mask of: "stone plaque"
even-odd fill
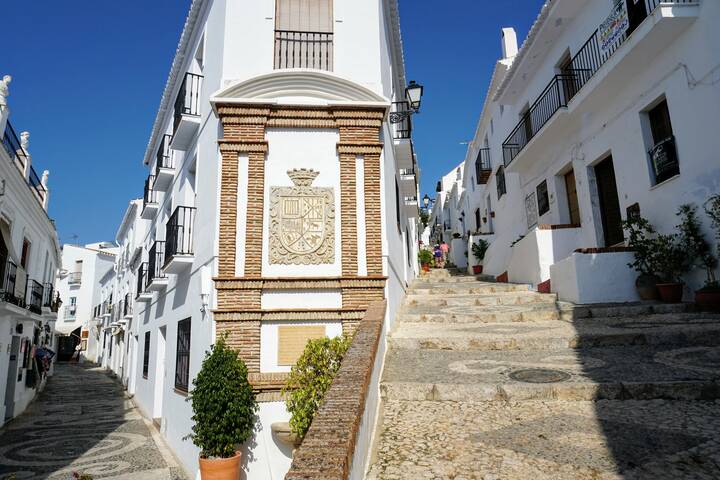
[[[283,366],[291,366],[295,364],[297,360],[303,352],[306,345],[309,340],[321,338],[325,337],[325,326],[321,325],[315,325],[311,326],[278,326],[278,365]]]
[[[304,265],[333,264],[335,259],[335,212],[333,187],[311,187],[312,183],[319,173],[306,169],[295,169],[287,172],[294,184],[294,187],[272,187],[270,192],[269,253],[269,264]]]

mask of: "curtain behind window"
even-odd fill
[[[329,33],[333,32],[333,19],[332,0],[277,0],[276,27],[279,30],[284,30],[310,32],[325,32]]]

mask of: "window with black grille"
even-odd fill
[[[142,374],[144,378],[148,377],[149,368],[150,346],[150,331],[146,332],[145,331],[144,342],[143,366]]]
[[[175,388],[184,392],[188,392],[189,376],[190,350],[191,332],[191,319],[188,318],[178,322],[176,359],[175,374]]]
[[[538,215],[541,216],[550,211],[550,209],[547,183],[548,182],[544,181],[538,185],[536,189],[538,206]]]
[[[500,166],[496,173],[496,178],[497,196],[499,200],[506,192],[506,184],[505,180],[504,167]]]
[[[653,172],[655,183],[660,183],[680,173],[677,151],[668,105],[666,100],[662,100],[658,105],[648,111],[649,122],[653,141],[653,145],[648,152]]]

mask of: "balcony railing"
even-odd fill
[[[164,264],[165,252],[165,241],[156,241],[153,245],[149,252],[148,268],[146,282],[146,287],[150,285],[154,279],[166,278],[161,268]]]
[[[156,177],[159,173],[161,168],[174,169],[175,167],[170,145],[172,136],[167,134],[163,136],[159,146],[156,158]]]
[[[281,69],[304,68],[333,71],[333,33],[327,32],[319,32],[275,30],[275,42],[274,69]]]
[[[8,302],[21,307],[25,307],[25,296],[27,280],[27,274],[10,259],[0,255],[0,300]]]
[[[35,280],[29,280],[27,288],[28,292],[27,297],[27,308],[32,312],[38,314],[42,314],[43,294],[43,285]]]
[[[10,157],[16,164],[20,171],[24,171],[28,156],[9,121],[8,120],[2,139],[3,146]]]
[[[68,274],[68,284],[81,284],[82,278],[82,272],[72,272]]]
[[[177,97],[174,108],[174,118],[173,131],[176,132],[181,121],[183,115],[200,116],[200,95],[203,76],[186,72],[184,80]]]
[[[412,130],[411,116],[408,116],[400,122],[394,125],[395,130],[393,135],[394,139],[407,139],[411,138]],[[406,101],[392,102],[392,112],[395,113],[406,112],[410,111],[409,103]]]
[[[166,227],[166,247],[163,267],[171,262],[173,257],[177,255],[192,255],[194,252],[193,239],[196,208],[183,206],[178,206],[167,222]]]
[[[143,262],[138,269],[137,278],[136,299],[143,293],[145,293],[146,289],[146,283],[148,268],[148,262]]]
[[[133,310],[133,305],[131,295],[130,293],[126,293],[123,300],[123,306],[122,315],[123,317],[127,317],[132,316]]]
[[[77,310],[77,305],[69,305],[65,307],[63,316],[65,321],[73,320],[76,318]]]
[[[554,115],[560,108],[567,107],[570,101],[608,60],[624,43],[628,37],[628,33],[624,32],[616,38],[611,39],[611,43],[602,44],[600,30],[596,30],[571,59],[568,65],[560,75],[556,75],[523,117],[503,144],[503,160],[506,167],[520,153],[534,136]],[[647,18],[661,3],[670,4],[696,4],[699,0],[644,0]]]
[[[43,308],[49,308],[51,312],[56,313],[58,312],[62,304],[62,301],[59,296],[59,293],[55,291],[53,285],[50,283],[46,283],[44,286],[43,296],[43,300],[42,304]]]
[[[153,189],[155,177],[154,175],[150,175],[145,181],[143,203],[144,208],[148,204],[157,204],[159,199],[159,192]]]
[[[478,152],[475,163],[475,172],[476,180],[477,184],[485,184],[491,173],[492,169],[490,157],[490,148],[481,148]]]

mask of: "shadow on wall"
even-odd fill
[[[554,432],[563,437],[580,439],[570,448],[563,447],[557,451],[559,456],[570,455],[569,463],[586,462],[588,467],[617,472],[624,478],[720,478],[719,448],[720,432],[720,386],[717,381],[720,376],[720,316],[700,313],[684,313],[685,305],[641,304],[612,307],[579,308],[573,313],[578,345],[575,351],[581,374],[598,386],[595,392],[576,392],[594,400],[596,419],[579,416],[556,419],[553,423],[562,430]],[[606,459],[592,454],[591,446],[604,444],[610,454]],[[601,432],[602,437],[594,438],[593,431]]]
[[[108,374],[89,365],[67,364],[55,364],[55,375],[50,379],[45,389],[23,414],[5,426],[0,431],[0,479],[14,474],[19,478],[56,478],[71,478],[73,471],[99,476],[115,476],[134,472],[142,478],[142,471],[166,467],[163,457],[151,439],[148,427],[140,416],[129,410],[133,407],[125,398],[121,385]]]

